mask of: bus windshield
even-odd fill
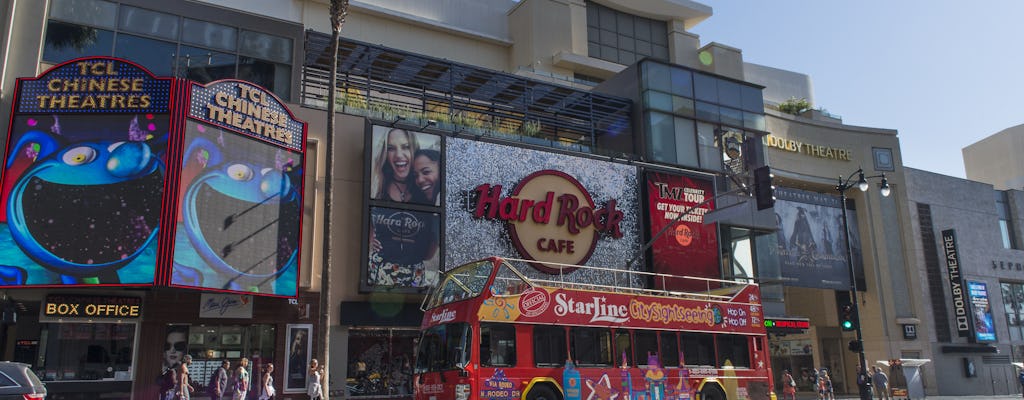
[[[444,279],[440,284],[437,289],[431,292],[431,297],[425,307],[429,309],[478,296],[483,291],[494,264],[489,260],[483,260],[459,267],[446,273]]]
[[[470,346],[469,323],[451,323],[432,327],[423,332],[418,349],[415,373],[419,373],[450,370],[464,367],[469,361],[471,354]]]

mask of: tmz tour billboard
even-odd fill
[[[756,285],[747,285],[727,301],[709,303],[705,301],[660,297],[647,297],[616,293],[570,290],[547,287],[536,287],[521,293],[502,297],[503,301],[486,301],[481,304],[476,317],[481,321],[500,322],[515,322],[588,326],[603,325],[620,327],[742,333],[765,333],[763,312],[758,304],[761,293]],[[469,310],[464,307],[440,307],[429,311],[425,318],[433,323],[440,323],[465,318],[456,314]]]
[[[704,215],[714,209],[714,191],[713,180],[656,172],[647,172],[646,177],[648,228],[649,237],[654,239],[651,246],[652,272],[681,276],[690,276],[715,279],[720,279],[719,251],[716,224],[704,224]],[[654,287],[661,287],[662,281],[669,290],[703,290],[718,287],[717,283],[703,282],[690,279],[658,279]]]
[[[0,287],[91,285],[137,286],[159,284],[288,296],[295,296],[298,245],[301,196],[301,176],[305,124],[295,120],[270,92],[240,81],[216,82],[206,87],[211,96],[190,88],[190,81],[155,76],[131,61],[104,57],[75,59],[58,65],[35,78],[18,79],[2,174],[0,235]],[[193,248],[192,256],[178,255]],[[179,206],[188,198],[190,207]],[[190,109],[194,119],[185,120]]]
[[[458,265],[485,257],[496,256],[529,260],[531,267],[527,269],[541,277],[551,274],[580,274],[593,283],[615,284],[613,275],[589,270],[576,272],[563,264],[599,266],[616,269],[636,268],[643,265],[637,256],[641,244],[638,235],[639,212],[637,167],[611,162],[451,137],[446,142],[445,252],[447,265]],[[632,259],[634,266],[626,266]]]

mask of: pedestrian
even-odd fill
[[[225,400],[225,395],[228,390],[230,363],[228,360],[223,360],[220,367],[217,368],[211,376],[207,389],[212,400]]]
[[[186,353],[183,358],[181,363],[176,367],[177,371],[176,372],[177,381],[175,387],[176,396],[175,398],[179,400],[190,400],[190,394],[195,390],[193,386],[191,386],[189,368],[192,362],[192,357]]]
[[[1019,383],[1023,386],[1021,387],[1024,388],[1024,368],[1023,368],[1018,371],[1018,379]],[[1022,393],[1024,393],[1024,389],[1022,389]]]
[[[245,400],[249,389],[250,381],[250,375],[247,369],[249,362],[249,358],[242,358],[239,362],[238,366],[235,370],[232,379],[234,383],[231,392],[232,396],[232,400]]]
[[[310,364],[310,368],[307,377],[307,393],[310,399],[311,400],[319,400],[323,398],[323,393],[321,381],[323,372],[323,367],[321,367],[316,359],[311,359]]]
[[[784,399],[796,400],[796,382],[791,374],[790,370],[786,369],[782,375],[783,395]]]
[[[259,400],[268,400],[273,399],[276,394],[276,390],[273,385],[273,378],[272,373],[274,369],[273,363],[269,363],[264,366],[264,371],[261,378]]]
[[[872,374],[871,376],[874,390],[879,400],[885,399],[889,400],[890,398],[888,386],[888,379],[886,374],[881,369],[876,366],[871,367]]]
[[[818,380],[817,384],[818,392],[819,399],[824,400],[835,400],[834,393],[831,380],[826,368],[822,368],[818,374]]]

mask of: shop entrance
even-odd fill
[[[399,398],[411,396],[412,390],[411,374],[414,363],[413,356],[420,332],[413,328],[376,328],[354,329],[349,332],[348,355],[349,362],[346,388],[349,396],[387,396]]]

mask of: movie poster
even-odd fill
[[[303,191],[302,184],[304,123],[294,120],[278,99],[264,89],[239,81],[219,81],[206,86],[193,84],[191,119],[186,122],[181,163],[178,218],[176,229],[171,285],[294,297],[297,291]]]
[[[113,58],[88,58],[74,60],[58,65],[34,79],[19,79],[3,166],[0,223],[0,286],[81,285],[152,285],[157,261],[157,231],[161,221],[161,206],[167,162],[166,155],[169,126],[171,79],[154,77],[146,70],[133,63]]]
[[[840,197],[790,188],[777,188],[775,193],[777,198],[774,208],[778,225],[777,236],[777,246],[773,252],[779,258],[785,285],[826,289],[849,290],[850,282]],[[855,212],[851,208],[848,213],[851,246],[855,271],[862,271],[861,249]]]
[[[996,341],[996,334],[991,307],[987,290],[987,286],[984,282],[972,281],[966,281],[972,314],[973,326],[974,335],[976,342],[992,342]]]
[[[717,224],[704,224],[704,215],[714,209],[714,189],[712,180],[664,173],[647,172],[647,191],[649,222],[648,227],[649,238],[654,238],[651,249],[653,272],[670,275],[720,279],[717,230]],[[667,290],[705,290],[718,286],[707,281],[677,279],[663,280],[657,278],[654,287],[660,288],[663,281]]]

